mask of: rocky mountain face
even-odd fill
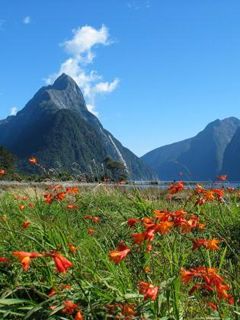
[[[179,179],[190,180],[214,180],[218,174],[223,172],[227,174],[230,172],[230,166],[226,164],[233,158],[232,149],[237,150],[236,141],[238,141],[239,159],[240,161],[240,120],[233,117],[222,120],[216,120],[207,125],[205,129],[192,138],[188,139],[169,145],[158,148],[146,154],[142,157],[143,161],[156,171],[160,179],[165,180],[175,180]]]
[[[7,119],[0,121],[0,144],[7,148],[19,158],[19,166],[23,169],[27,170],[27,161],[28,157],[33,155],[40,159],[41,163],[48,167],[55,167],[60,163],[63,168],[70,169],[74,163],[77,163],[82,172],[89,172],[91,163],[100,168],[106,157],[123,162],[131,179],[152,179],[153,173],[143,161],[126,148],[110,133],[104,129],[97,117],[88,111],[82,92],[73,79],[63,73],[52,85],[41,88],[35,95],[17,115],[9,117]]]
[[[238,128],[231,141],[228,145],[225,151],[223,161],[223,165],[222,172],[227,172],[228,176],[231,181],[240,181],[240,128]]]

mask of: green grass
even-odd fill
[[[225,203],[214,201],[200,206],[194,206],[194,199],[190,199],[188,192],[174,200],[166,200],[166,192],[157,190],[137,191],[125,191],[104,188],[97,190],[81,190],[79,194],[69,196],[61,202],[54,201],[51,205],[44,202],[42,195],[26,200],[16,200],[12,194],[4,193],[0,199],[0,256],[10,258],[9,264],[0,263],[0,319],[74,319],[73,315],[66,315],[61,312],[64,300],[71,300],[79,306],[86,319],[189,319],[240,319],[240,253],[240,202],[237,193],[224,195]],[[133,230],[126,225],[128,218],[152,217],[154,209],[176,210],[181,209],[197,214],[202,222],[206,224],[205,230],[183,234],[176,229],[165,235],[155,235],[152,252],[146,252],[146,245],[134,245],[131,234],[144,231],[140,223]],[[180,268],[188,269],[197,266],[215,267],[231,288],[230,292],[236,300],[232,306],[225,300],[219,300],[214,293],[196,291],[189,296],[189,291],[192,286],[183,284],[180,278]],[[65,273],[58,273],[51,258],[47,257],[33,259],[27,272],[23,271],[21,264],[12,254],[13,251],[39,252],[44,253],[55,249],[72,262],[74,266]],[[204,249],[192,251],[192,238],[217,238],[221,240],[220,250],[210,251]],[[109,258],[108,253],[116,248],[122,239],[131,249],[131,253],[117,266]],[[139,281],[149,282],[160,288],[156,301],[145,300],[138,290]],[[135,305],[136,315],[131,318],[121,317],[119,308],[115,308],[115,315],[109,313],[109,305],[131,304]],[[218,311],[213,311],[205,305],[211,300],[218,304]],[[88,215],[101,217],[99,224],[83,218]],[[75,254],[70,252],[69,242],[78,248]],[[22,229],[22,224],[26,220],[32,222],[27,229]],[[74,203],[78,208],[71,210],[67,209],[67,203]],[[49,298],[48,293],[52,287],[56,290],[57,294]],[[89,227],[96,231],[92,236],[88,234]],[[18,208],[20,204],[27,206],[23,211]],[[71,285],[71,289],[63,289],[65,285]],[[29,207],[28,203],[34,203],[34,208]],[[145,273],[146,267],[150,267],[150,272]],[[55,306],[53,310],[48,307]]]

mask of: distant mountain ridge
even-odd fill
[[[110,133],[104,129],[97,117],[88,111],[83,95],[80,89],[73,79],[66,74],[62,74],[52,85],[41,88],[26,105],[16,116],[12,116],[0,121],[0,144],[7,148],[18,157],[20,167],[27,170],[26,161],[29,156],[34,155],[47,167],[55,167],[56,163],[60,163],[66,169],[70,169],[73,163],[77,163],[83,172],[88,172],[90,165],[93,161],[97,167],[101,166],[105,158],[108,156],[115,160],[120,161],[124,163],[131,179],[152,179],[153,173],[143,161],[126,148]]]
[[[233,148],[238,155],[240,161],[240,120],[234,117],[230,117],[222,120],[216,120],[207,125],[205,129],[203,130],[194,137],[182,141],[158,148],[145,154],[142,158],[143,161],[156,171],[160,179],[165,180],[175,180],[179,179],[192,180],[214,180],[219,173],[232,173],[228,176],[234,180],[240,180],[240,169],[238,175],[238,177],[232,168],[233,156]]]

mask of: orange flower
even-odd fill
[[[77,248],[71,243],[70,244],[69,242],[68,247],[71,253],[75,254],[77,252]]]
[[[73,266],[72,262],[71,262],[59,253],[55,252],[48,254],[50,256],[53,258],[56,268],[59,273],[65,273],[68,269],[69,268]]]
[[[42,257],[42,254],[35,252],[28,252],[20,251],[16,251],[12,253],[14,254],[13,255],[17,257],[20,261],[22,265],[23,270],[26,271],[29,269],[30,265],[31,259],[39,257]]]
[[[201,197],[198,199],[197,200],[195,204],[196,205],[200,205],[200,206],[206,203],[206,199],[205,199]]]
[[[228,177],[227,175],[221,175],[216,178],[220,181],[226,181]]]
[[[167,221],[164,221],[160,222],[158,225],[157,223],[156,230],[156,231],[163,235],[169,233],[171,228],[173,227],[173,222]]]
[[[69,284],[64,284],[66,285],[62,285],[62,289],[65,290],[71,290],[72,286]]]
[[[92,228],[89,228],[87,231],[87,232],[89,235],[93,235],[95,232],[96,231]]]
[[[2,169],[0,169],[0,176],[2,176],[6,174],[6,170]]]
[[[92,217],[92,222],[97,223],[101,222],[100,221],[100,217],[96,216]]]
[[[213,189],[213,191],[215,194],[218,200],[222,200],[222,199],[224,195],[224,190],[222,189]]]
[[[216,292],[219,299],[223,299],[228,301],[229,304],[233,303],[233,298],[228,292],[231,288],[226,284],[224,280],[221,276],[217,274],[217,270],[214,268],[200,267],[196,267],[198,268],[193,268],[189,270],[181,269],[181,277],[182,281],[186,284],[195,279],[197,279],[198,283],[194,285],[190,291],[190,294],[194,292],[195,290],[202,289],[207,290],[211,292],[215,291]]]
[[[168,216],[168,212],[160,210],[154,210],[153,212],[156,218],[162,220],[166,217]]]
[[[170,195],[175,194],[183,190],[184,188],[184,183],[183,181],[179,181],[179,182],[174,183],[169,186],[168,191]]]
[[[141,281],[139,284],[139,293],[144,295],[144,300],[149,299],[153,301],[155,301],[156,300],[159,288],[159,287],[153,285],[149,283]]]
[[[78,305],[69,300],[65,300],[67,301],[64,301],[64,308],[62,309],[62,313],[70,315],[72,315],[78,307]]]
[[[55,199],[60,201],[64,200],[65,196],[66,196],[66,192],[62,192],[58,193],[55,197]]]
[[[130,248],[125,245],[124,243],[120,243],[115,250],[114,250],[109,253],[109,257],[115,264],[119,264],[122,260],[126,258],[126,257],[130,252]]]
[[[212,302],[208,302],[207,304],[209,308],[213,310],[214,311],[216,311],[218,308],[216,304]]]
[[[51,288],[48,294],[48,297],[52,297],[52,296],[56,295],[56,290],[53,288]]]
[[[30,159],[28,160],[31,165],[36,165],[38,162],[37,158],[33,157],[30,157],[32,158],[28,158]]]
[[[67,194],[68,193],[76,194],[79,193],[79,188],[77,187],[67,187],[66,190]]]
[[[152,244],[148,243],[146,248],[146,252],[151,252],[152,250]]]
[[[68,204],[67,207],[67,209],[77,209],[78,207],[76,205],[72,204]]]
[[[25,205],[19,205],[19,208],[22,212],[25,208]]]
[[[180,219],[177,221],[177,225],[180,226],[181,232],[186,234],[187,233],[191,232],[193,228],[198,228],[199,224],[199,218],[197,216],[193,215],[188,220],[184,219]]]
[[[84,318],[81,312],[79,311],[78,311],[75,316],[74,320],[84,320]]]
[[[46,194],[44,194],[44,201],[49,204],[51,204],[53,202],[54,198],[52,195],[53,194],[48,193]]]
[[[209,201],[213,201],[215,199],[214,192],[211,190],[205,190],[204,192],[204,196],[205,200]]]
[[[183,268],[181,268],[181,274],[180,272],[182,282],[186,284],[190,282],[191,281],[193,277],[193,273],[191,271],[187,270],[186,270]]]
[[[141,244],[145,239],[145,232],[141,233],[135,233],[131,235],[133,239],[135,244]]]
[[[139,222],[139,219],[134,218],[130,218],[130,220],[129,218],[127,222],[129,227],[132,228],[134,225],[135,227],[135,224]]]
[[[83,219],[90,220],[95,223],[99,223],[100,221],[100,217],[96,216],[87,215],[83,217],[85,218]]]
[[[30,221],[24,221],[22,225],[23,228],[25,229],[29,227],[31,223]]]
[[[150,266],[146,266],[145,268],[144,266],[144,272],[146,273],[150,273],[151,271],[151,270]]]
[[[198,194],[202,193],[204,190],[203,186],[199,184],[196,184],[195,188],[195,192]]]
[[[125,316],[125,319],[132,319],[132,317],[136,315],[135,306],[132,304],[126,304],[128,303],[120,305],[122,315]]]
[[[209,250],[215,251],[213,250],[218,250],[219,248],[218,244],[220,243],[220,240],[216,239],[206,240],[208,239],[194,239],[192,240],[193,244],[193,250],[195,250],[201,247],[202,246]]]
[[[216,239],[212,239],[210,240],[206,240],[205,245],[206,248],[210,250],[219,250],[219,246],[218,246],[220,242],[220,240]]]
[[[192,240],[193,246],[193,248],[191,249],[195,250],[200,248],[200,247],[205,245],[205,241],[207,240],[203,239],[194,239]]]
[[[149,228],[156,226],[155,225],[152,219],[147,217],[143,217],[145,218],[142,218],[142,222],[144,226],[146,229]]]

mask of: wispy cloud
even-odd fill
[[[12,107],[10,111],[10,115],[13,116],[15,116],[16,115],[18,110],[17,107]]]
[[[128,8],[133,10],[148,9],[151,7],[151,3],[150,0],[130,0],[126,3]]]
[[[95,107],[96,97],[101,94],[111,93],[116,89],[119,83],[119,79],[116,78],[110,82],[103,80],[103,76],[94,70],[87,71],[87,66],[93,63],[93,62],[96,57],[96,53],[92,50],[100,45],[104,46],[108,46],[113,42],[111,42],[108,28],[104,25],[98,29],[87,25],[73,30],[73,36],[71,39],[64,42],[60,45],[69,56],[60,66],[58,71],[47,78],[45,83],[50,84],[61,74],[65,73],[72,77],[75,80],[82,90],[86,99],[88,110],[96,115],[97,115]]]
[[[22,24],[26,24],[27,25],[31,23],[31,17],[29,16],[25,16],[27,17],[24,17],[22,21],[24,23]]]

